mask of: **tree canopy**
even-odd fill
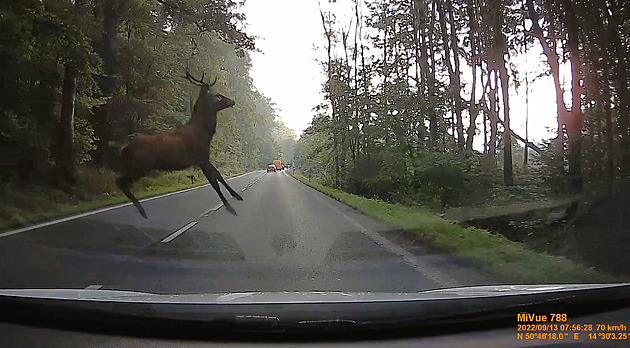
[[[279,120],[273,103],[254,88],[250,74],[251,62],[249,54],[255,47],[253,38],[241,29],[244,18],[236,2],[229,0],[134,0],[18,1],[11,0],[0,3],[0,148],[3,152],[2,172],[4,180],[11,180],[16,172],[21,180],[30,180],[46,177],[52,167],[67,166],[66,173],[69,177],[77,164],[116,169],[118,151],[132,133],[153,133],[167,130],[187,122],[198,90],[182,77],[187,67],[196,74],[217,77],[217,89],[237,102],[235,107],[220,113],[216,135],[212,145],[211,160],[219,167],[228,167],[234,171],[261,168],[273,159],[289,152],[294,137]]]
[[[323,88],[326,100],[315,110],[312,123],[296,145],[304,167],[315,170],[332,185],[373,196],[377,193],[364,189],[377,181],[390,188],[382,196],[401,198],[415,195],[414,187],[444,166],[455,166],[473,181],[500,169],[504,185],[511,186],[524,181],[513,173],[524,162],[528,168],[534,161],[548,170],[544,176],[558,178],[559,188],[568,192],[586,189],[611,190],[614,182],[629,176],[630,108],[628,71],[630,33],[629,8],[623,1],[535,0],[504,1],[486,0],[353,0],[354,14],[349,23],[336,20],[334,1],[321,5],[322,32],[326,42],[326,55],[320,58],[327,78]],[[552,75],[557,98],[557,126],[555,138],[534,145],[525,134],[515,133],[510,124],[510,113],[514,112],[509,91],[524,83],[525,74],[514,65],[516,57],[535,45],[543,49],[544,75]],[[386,175],[362,169],[370,166],[384,168]],[[482,149],[473,146],[477,137],[484,143]],[[519,162],[512,162],[513,150],[518,152]],[[568,76],[560,76],[564,68],[571,72]],[[534,151],[530,157],[523,148]]]

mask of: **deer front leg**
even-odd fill
[[[229,203],[221,191],[218,181],[217,173],[216,169],[212,170],[214,168],[209,162],[204,163],[198,164],[204,174],[211,185],[220,198],[223,204],[229,212],[236,216],[238,215],[234,209]]]
[[[234,190],[229,186],[220,173],[212,164],[211,162],[208,162],[209,168],[213,171],[215,176],[218,180],[220,182],[221,182],[231,195],[231,196],[240,201],[243,201],[243,198]]]
[[[135,179],[130,177],[123,176],[116,179],[116,184],[133,204],[136,208],[140,215],[146,219],[148,219],[147,215],[144,209],[140,203],[131,191],[129,187]]]

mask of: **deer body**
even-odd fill
[[[121,158],[124,168],[132,168],[139,172],[145,172],[151,170],[182,170],[201,162],[209,160],[209,148],[212,137],[195,130],[190,124],[167,133],[155,135],[147,135],[137,134],[121,152]],[[146,145],[151,143],[151,147]]]
[[[215,167],[209,162],[210,148],[211,141],[216,131],[217,119],[217,112],[226,108],[232,107],[235,103],[231,100],[216,92],[211,88],[213,84],[204,83],[203,79],[195,80],[187,71],[187,77],[201,86],[199,96],[195,104],[192,117],[189,123],[184,126],[162,134],[152,135],[139,134],[133,137],[127,146],[121,150],[121,175],[116,181],[118,186],[133,203],[141,215],[147,219],[146,212],[130,190],[131,184],[139,178],[145,176],[150,170],[181,170],[193,166],[199,166],[210,183],[221,199],[227,210],[236,215],[235,211],[223,195],[218,184],[220,181],[236,200],[242,200],[241,196],[228,185]]]

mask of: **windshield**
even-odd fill
[[[133,0],[45,0],[37,1],[3,1],[0,5],[0,172],[0,289],[103,289],[166,294],[309,291],[398,293],[476,285],[586,283],[616,283],[630,280],[630,195],[630,30],[627,5],[620,1],[343,0],[331,1]]]

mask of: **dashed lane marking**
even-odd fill
[[[199,222],[195,221],[192,221],[187,224],[176,231],[161,241],[161,243],[168,243],[191,228],[197,224]]]
[[[219,203],[218,205],[205,212],[201,215],[204,217],[208,217],[208,215],[212,212],[219,210],[224,204],[223,203]]]

